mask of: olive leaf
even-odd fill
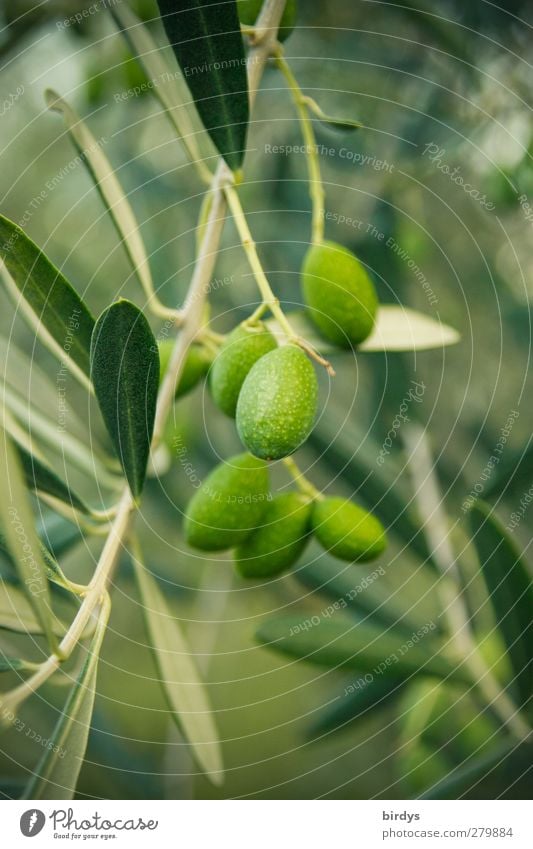
[[[531,616],[533,608],[533,587],[526,567],[516,546],[492,512],[492,507],[478,500],[471,510],[469,516],[473,539],[477,551],[481,569],[487,588],[498,627],[506,644],[508,657],[515,675],[514,683],[522,701],[527,704],[533,690],[533,622]]]
[[[102,144],[97,141],[87,126],[65,100],[52,90],[46,90],[45,97],[48,107],[62,115],[71,138],[90,174],[115,226],[133,268],[139,279],[148,300],[154,297],[155,291],[145,248],[133,210],[108,159],[102,149]]]
[[[8,657],[0,650],[0,673],[4,672],[29,670],[34,668],[35,666],[19,658]]]
[[[223,765],[218,736],[207,694],[178,621],[167,606],[165,599],[157,584],[141,562],[139,551],[136,547],[134,561],[135,573],[143,603],[143,611],[149,636],[153,646],[155,661],[161,677],[161,683],[174,718],[190,744],[198,762],[214,784],[221,784],[223,780]]]
[[[346,422],[340,432],[335,422],[322,415],[308,441],[321,456],[321,460],[336,476],[348,483],[368,509],[375,512],[390,532],[395,534],[428,565],[433,564],[420,521],[402,493],[398,475],[391,475],[376,463],[381,448],[351,422]],[[361,445],[365,448],[362,452],[356,448]]]
[[[356,347],[358,352],[369,352],[388,351],[393,352],[427,350],[452,345],[460,341],[460,335],[456,330],[417,311],[401,306],[384,304],[379,307],[375,324],[370,336]],[[342,354],[341,350],[330,342],[323,339],[314,326],[304,310],[296,310],[287,313],[287,317],[294,332],[308,342],[322,355]],[[270,319],[266,323],[271,331],[277,336],[282,344],[287,338],[286,334],[275,319]]]
[[[106,596],[101,608],[94,636],[86,650],[87,656],[51,736],[52,746],[45,751],[30,780],[23,795],[23,799],[73,799],[86,749],[94,705],[99,656],[106,629],[110,608],[109,597]]]
[[[46,569],[47,578],[65,589],[70,589],[71,585],[53,556],[41,542],[40,545],[40,550]],[[7,560],[16,571],[16,564],[6,542],[5,536],[0,531],[0,552]]]
[[[317,665],[335,668],[350,668],[362,673],[376,674],[378,668],[389,673],[434,675],[446,679],[464,679],[464,674],[444,656],[441,644],[427,633],[420,637],[410,645],[405,635],[385,631],[380,627],[347,619],[337,616],[333,619],[320,618],[318,623],[309,625],[307,620],[293,616],[284,616],[264,622],[255,634],[259,641],[284,654]]]
[[[516,741],[509,739],[498,744],[489,752],[477,757],[471,757],[467,759],[460,765],[452,769],[439,781],[420,795],[419,799],[441,799],[450,798],[457,799],[466,791],[476,784],[478,780],[486,776],[492,771],[502,766],[506,760],[523,749],[529,757],[528,746],[517,747]]]
[[[411,634],[425,623],[411,619],[405,606],[391,598],[391,592],[384,588],[378,571],[372,579],[373,568],[371,564],[365,567],[360,567],[321,557],[304,566],[295,573],[295,577],[305,586],[335,601],[344,601],[348,612],[351,610],[366,622],[375,623],[401,634]]]
[[[90,340],[95,321],[83,301],[63,275],[18,225],[0,214],[0,258],[3,262],[2,275],[8,292],[13,296],[24,315],[44,341],[62,361],[75,363],[73,371],[86,383],[90,370]]]
[[[17,447],[18,452],[26,483],[30,489],[48,494],[62,501],[75,509],[87,514],[91,512],[87,506],[55,472],[43,462],[20,446]]]
[[[0,628],[17,633],[38,635],[43,633],[43,626],[36,616],[23,590],[16,585],[0,577]],[[56,636],[61,637],[65,634],[67,627],[54,613],[52,617],[51,629]]]
[[[149,325],[142,312],[132,303],[126,300],[120,300],[104,310],[95,325],[91,346],[91,372],[96,395],[104,421],[124,471],[134,498],[138,498],[143,488],[154,424],[159,378],[159,357],[157,344]]]
[[[241,166],[244,155],[249,112],[248,88],[245,55],[235,0],[231,0],[221,3],[213,3],[208,0],[158,0],[162,23],[192,95],[201,118],[217,149],[233,171]]]
[[[392,305],[383,305],[378,308],[377,318],[373,331],[367,339],[358,346],[358,351],[418,351],[444,347],[458,343],[461,335],[454,329],[445,324],[417,311],[402,306]]]
[[[410,685],[410,681],[396,675],[381,675],[366,683],[362,674],[362,682],[355,681],[346,684],[344,692],[335,699],[325,710],[321,711],[319,717],[310,727],[307,734],[308,738],[317,738],[334,731],[340,731],[349,730],[353,721],[368,718],[374,715],[375,711],[387,707],[392,699],[396,700],[406,687]]]
[[[36,532],[19,458],[16,451],[4,429],[0,425],[0,479],[4,488],[3,495],[0,499],[0,520],[7,547],[16,565],[21,581],[24,585],[29,603],[46,636],[52,651],[57,649],[57,641],[53,629],[53,618],[46,567],[42,554],[41,545]]]
[[[303,100],[306,105],[319,120],[324,123],[331,126],[335,129],[352,131],[361,128],[362,124],[354,120],[343,118],[338,118],[325,114],[321,108],[314,99],[306,95]]]
[[[131,50],[137,57],[151,83],[153,93],[157,97],[186,149],[190,158],[209,177],[209,171],[203,164],[204,160],[215,155],[212,144],[200,120],[181,71],[170,67],[157,44],[153,39],[148,29],[125,3],[110,8],[110,13],[124,36]]]

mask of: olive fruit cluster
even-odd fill
[[[262,321],[248,321],[240,325],[229,334],[222,346],[210,372],[209,383],[211,394],[218,407],[229,416],[235,417],[238,434],[244,446],[256,457],[266,460],[276,460],[292,454],[309,436],[315,420],[318,398],[318,383],[313,365],[302,349],[292,344],[280,346]]]
[[[233,548],[236,570],[245,578],[267,578],[290,569],[300,557],[313,533],[325,549],[341,560],[366,561],[376,557],[384,550],[386,543],[385,532],[379,520],[352,502],[337,498],[313,497],[296,492],[289,492],[273,497],[270,490],[268,466],[265,460],[244,452],[219,464],[204,481],[187,506],[184,525],[185,538],[189,545],[203,551],[222,551]]]
[[[373,283],[366,270],[354,254],[342,246],[329,240],[311,245],[305,256],[302,271],[302,285],[304,301],[309,309],[310,318],[324,338],[342,348],[349,348],[364,341],[372,331],[377,313],[378,301]]]

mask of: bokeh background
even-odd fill
[[[325,235],[353,250],[371,269],[382,301],[410,306],[461,331],[460,344],[422,353],[345,355],[335,358],[336,380],[321,374],[323,410],[317,430],[297,459],[316,485],[380,508],[376,458],[412,381],[425,384],[422,403],[409,405],[409,417],[425,428],[456,539],[465,538],[463,502],[477,484],[511,414],[517,411],[501,457],[482,487],[483,497],[493,501],[504,524],[531,483],[531,325],[533,193],[531,101],[533,20],[528,2],[414,3],[301,1],[297,28],[284,47],[301,87],[328,113],[361,121],[365,128],[354,133],[333,131],[316,122],[329,215]],[[418,738],[408,724],[417,691],[400,692],[378,710],[370,710],[336,730],[312,730],[350,682],[350,675],[286,658],[258,644],[253,635],[262,622],[280,611],[312,616],[328,603],[303,580],[306,565],[324,557],[313,543],[294,574],[254,586],[234,576],[229,555],[205,558],[184,548],[180,530],[182,510],[193,490],[189,473],[173,454],[178,439],[196,475],[203,477],[217,460],[241,450],[233,423],[217,412],[207,392],[200,388],[177,405],[168,437],[170,465],[150,481],[138,526],[149,553],[149,564],[186,631],[208,683],[223,744],[227,773],[224,788],[214,788],[198,772],[166,709],[147,642],[132,574],[125,558],[115,584],[113,614],[100,666],[94,724],[79,787],[80,796],[111,798],[403,798],[419,794],[494,734],[494,718],[470,697],[450,716],[437,704],[433,740]],[[120,293],[144,307],[144,300],[99,197],[64,132],[60,118],[45,109],[43,90],[55,87],[85,117],[120,176],[138,218],[161,299],[170,306],[179,303],[192,273],[201,188],[152,93],[121,99],[119,95],[145,80],[103,6],[77,26],[61,24],[87,2],[2,0],[0,52],[2,91],[0,190],[2,213],[19,223],[66,274],[96,314]],[[275,291],[287,306],[300,303],[299,268],[309,242],[310,210],[304,156],[271,152],[269,145],[300,145],[300,130],[281,76],[269,67],[254,111],[241,196],[264,266]],[[433,574],[424,564],[419,544],[410,545],[392,528],[379,588],[416,622],[441,621]],[[3,357],[22,397],[54,390],[57,365],[15,314],[11,302],[0,292]],[[227,221],[211,299],[213,327],[222,333],[247,316],[257,301],[255,286],[232,224]],[[522,756],[457,791],[473,798],[526,794],[528,757]],[[17,795],[36,758],[35,744],[13,731],[2,738],[1,784],[6,795]],[[379,473],[399,501],[417,514],[400,431]],[[80,536],[65,555],[65,568],[72,576],[90,575],[101,542]],[[26,708],[26,722],[50,732],[63,694],[50,687]],[[73,427],[87,424],[86,401],[73,384],[68,388]],[[163,45],[154,2],[130,3]],[[469,577],[468,601],[475,606],[480,590],[474,559],[466,553],[462,566]],[[449,747],[446,734],[470,712],[477,721]],[[528,514],[513,533],[522,549],[529,545],[531,518]],[[90,497],[93,481],[71,469],[71,481]],[[12,348],[17,347],[34,365],[32,383]],[[95,409],[90,422],[100,442],[106,439]],[[371,569],[351,566],[355,583]],[[460,174],[470,186],[471,195],[451,177]],[[282,471],[275,470],[277,487],[288,485]],[[48,444],[50,461],[64,463]],[[66,539],[73,530],[56,523]]]

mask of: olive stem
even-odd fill
[[[275,63],[285,78],[298,114],[306,152],[309,180],[309,192],[312,203],[312,244],[319,244],[323,242],[324,238],[325,204],[325,194],[322,181],[317,145],[312,122],[309,116],[308,102],[283,54],[283,48],[278,44],[275,51]]]
[[[295,333],[287,317],[281,308],[279,300],[274,293],[264,271],[238,195],[233,185],[225,185],[224,190],[226,198],[237,228],[243,249],[246,255],[264,303],[270,311],[287,337],[288,341],[302,348],[309,356],[326,369],[330,376],[334,376],[335,372],[328,360],[323,357],[304,339]]]
[[[176,340],[158,396],[151,450],[155,450],[160,443],[168,416],[173,406],[175,387],[181,374],[190,345],[202,332],[203,305],[207,296],[208,286],[217,257],[226,213],[225,185],[233,180],[233,176],[225,162],[221,158],[212,185],[213,201],[207,217],[199,251],[184,307],[182,329]],[[123,491],[96,568],[77,613],[56,651],[20,686],[2,696],[0,707],[5,716],[5,704],[16,707],[42,685],[59,669],[62,662],[70,657],[80,640],[90,619],[98,607],[105,618],[109,615],[109,598],[107,590],[120,554],[124,547],[134,517],[139,506],[127,485]],[[260,16],[260,23],[269,33],[251,52],[249,58],[249,85],[251,100],[255,95],[260,78],[271,51],[284,6],[284,0],[266,0]]]
[[[293,478],[298,488],[302,494],[307,496],[313,500],[323,500],[324,496],[322,494],[306,477],[292,457],[285,457],[282,461],[286,468]]]

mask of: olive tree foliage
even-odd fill
[[[30,425],[21,412],[17,388],[5,374],[0,459],[4,497],[0,504],[1,550],[8,569],[0,586],[0,639],[11,631],[28,639],[16,655],[2,647],[0,671],[17,676],[16,684],[0,694],[0,718],[6,732],[15,727],[26,700],[39,698],[48,685],[70,684],[53,732],[24,792],[25,799],[73,797],[87,745],[97,685],[99,657],[113,613],[112,588],[121,556],[130,559],[143,607],[146,628],[168,706],[202,771],[217,785],[224,780],[223,754],[209,697],[179,621],[174,617],[134,528],[143,501],[147,471],[157,470],[167,421],[188,391],[206,380],[220,415],[233,418],[244,452],[217,465],[191,500],[184,516],[183,535],[189,547],[202,551],[232,551],[238,572],[247,579],[267,579],[291,569],[313,536],[331,557],[302,571],[300,578],[329,597],[344,600],[338,616],[274,618],[263,623],[257,639],[291,656],[352,671],[355,683],[339,714],[322,718],[322,728],[332,728],[415,687],[472,689],[492,707],[513,748],[529,735],[527,719],[519,708],[531,684],[530,645],[523,635],[532,595],[527,571],[506,535],[483,504],[472,512],[473,537],[514,675],[513,688],[504,689],[484,660],[464,606],[455,556],[441,536],[447,519],[434,523],[439,504],[423,433],[409,429],[408,446],[417,492],[424,491],[418,512],[408,509],[384,475],[372,476],[374,510],[324,492],[303,474],[292,456],[312,434],[322,398],[316,372],[324,370],[335,393],[334,357],[377,351],[419,351],[454,344],[459,336],[452,328],[407,308],[379,304],[370,272],[348,249],[325,238],[327,200],[315,138],[315,122],[325,122],[345,133],[366,131],[350,118],[334,117],[302,91],[281,46],[294,27],[294,3],[281,0],[215,4],[159,0],[161,20],[181,74],[126,3],[111,5],[108,11],[149,80],[158,80],[152,89],[196,171],[203,200],[197,228],[197,252],[186,297],[177,308],[161,301],[146,249],[125,190],[89,127],[57,91],[45,90],[46,105],[58,115],[99,192],[139,284],[139,306],[126,299],[113,299],[99,316],[20,226],[0,216],[1,278],[17,312],[97,407],[109,441],[103,449],[97,436],[84,445],[82,421],[69,414],[62,444],[65,467],[59,469],[47,455],[55,440],[44,391],[33,396]],[[290,93],[306,145],[311,218],[309,245],[301,272],[303,309],[285,310],[264,269],[240,195],[246,180],[246,133],[266,63],[272,63]],[[439,584],[447,625],[418,636],[423,624],[399,619],[389,600],[357,592],[354,565],[382,555],[389,528],[414,549]],[[232,218],[259,294],[249,316],[225,336],[211,326],[207,310],[225,219]],[[98,548],[97,564],[87,584],[73,582],[60,562],[70,543],[52,545],[35,518],[37,504],[77,526]],[[95,478],[93,497],[80,496],[69,480],[69,465]],[[284,495],[271,496],[270,465],[280,463],[293,483]],[[39,371],[39,366],[17,354],[23,367]],[[365,470],[352,465],[349,473],[364,479]],[[411,640],[410,651],[398,652],[405,640]],[[332,572],[331,562],[349,564]],[[509,618],[503,596],[514,610]]]

